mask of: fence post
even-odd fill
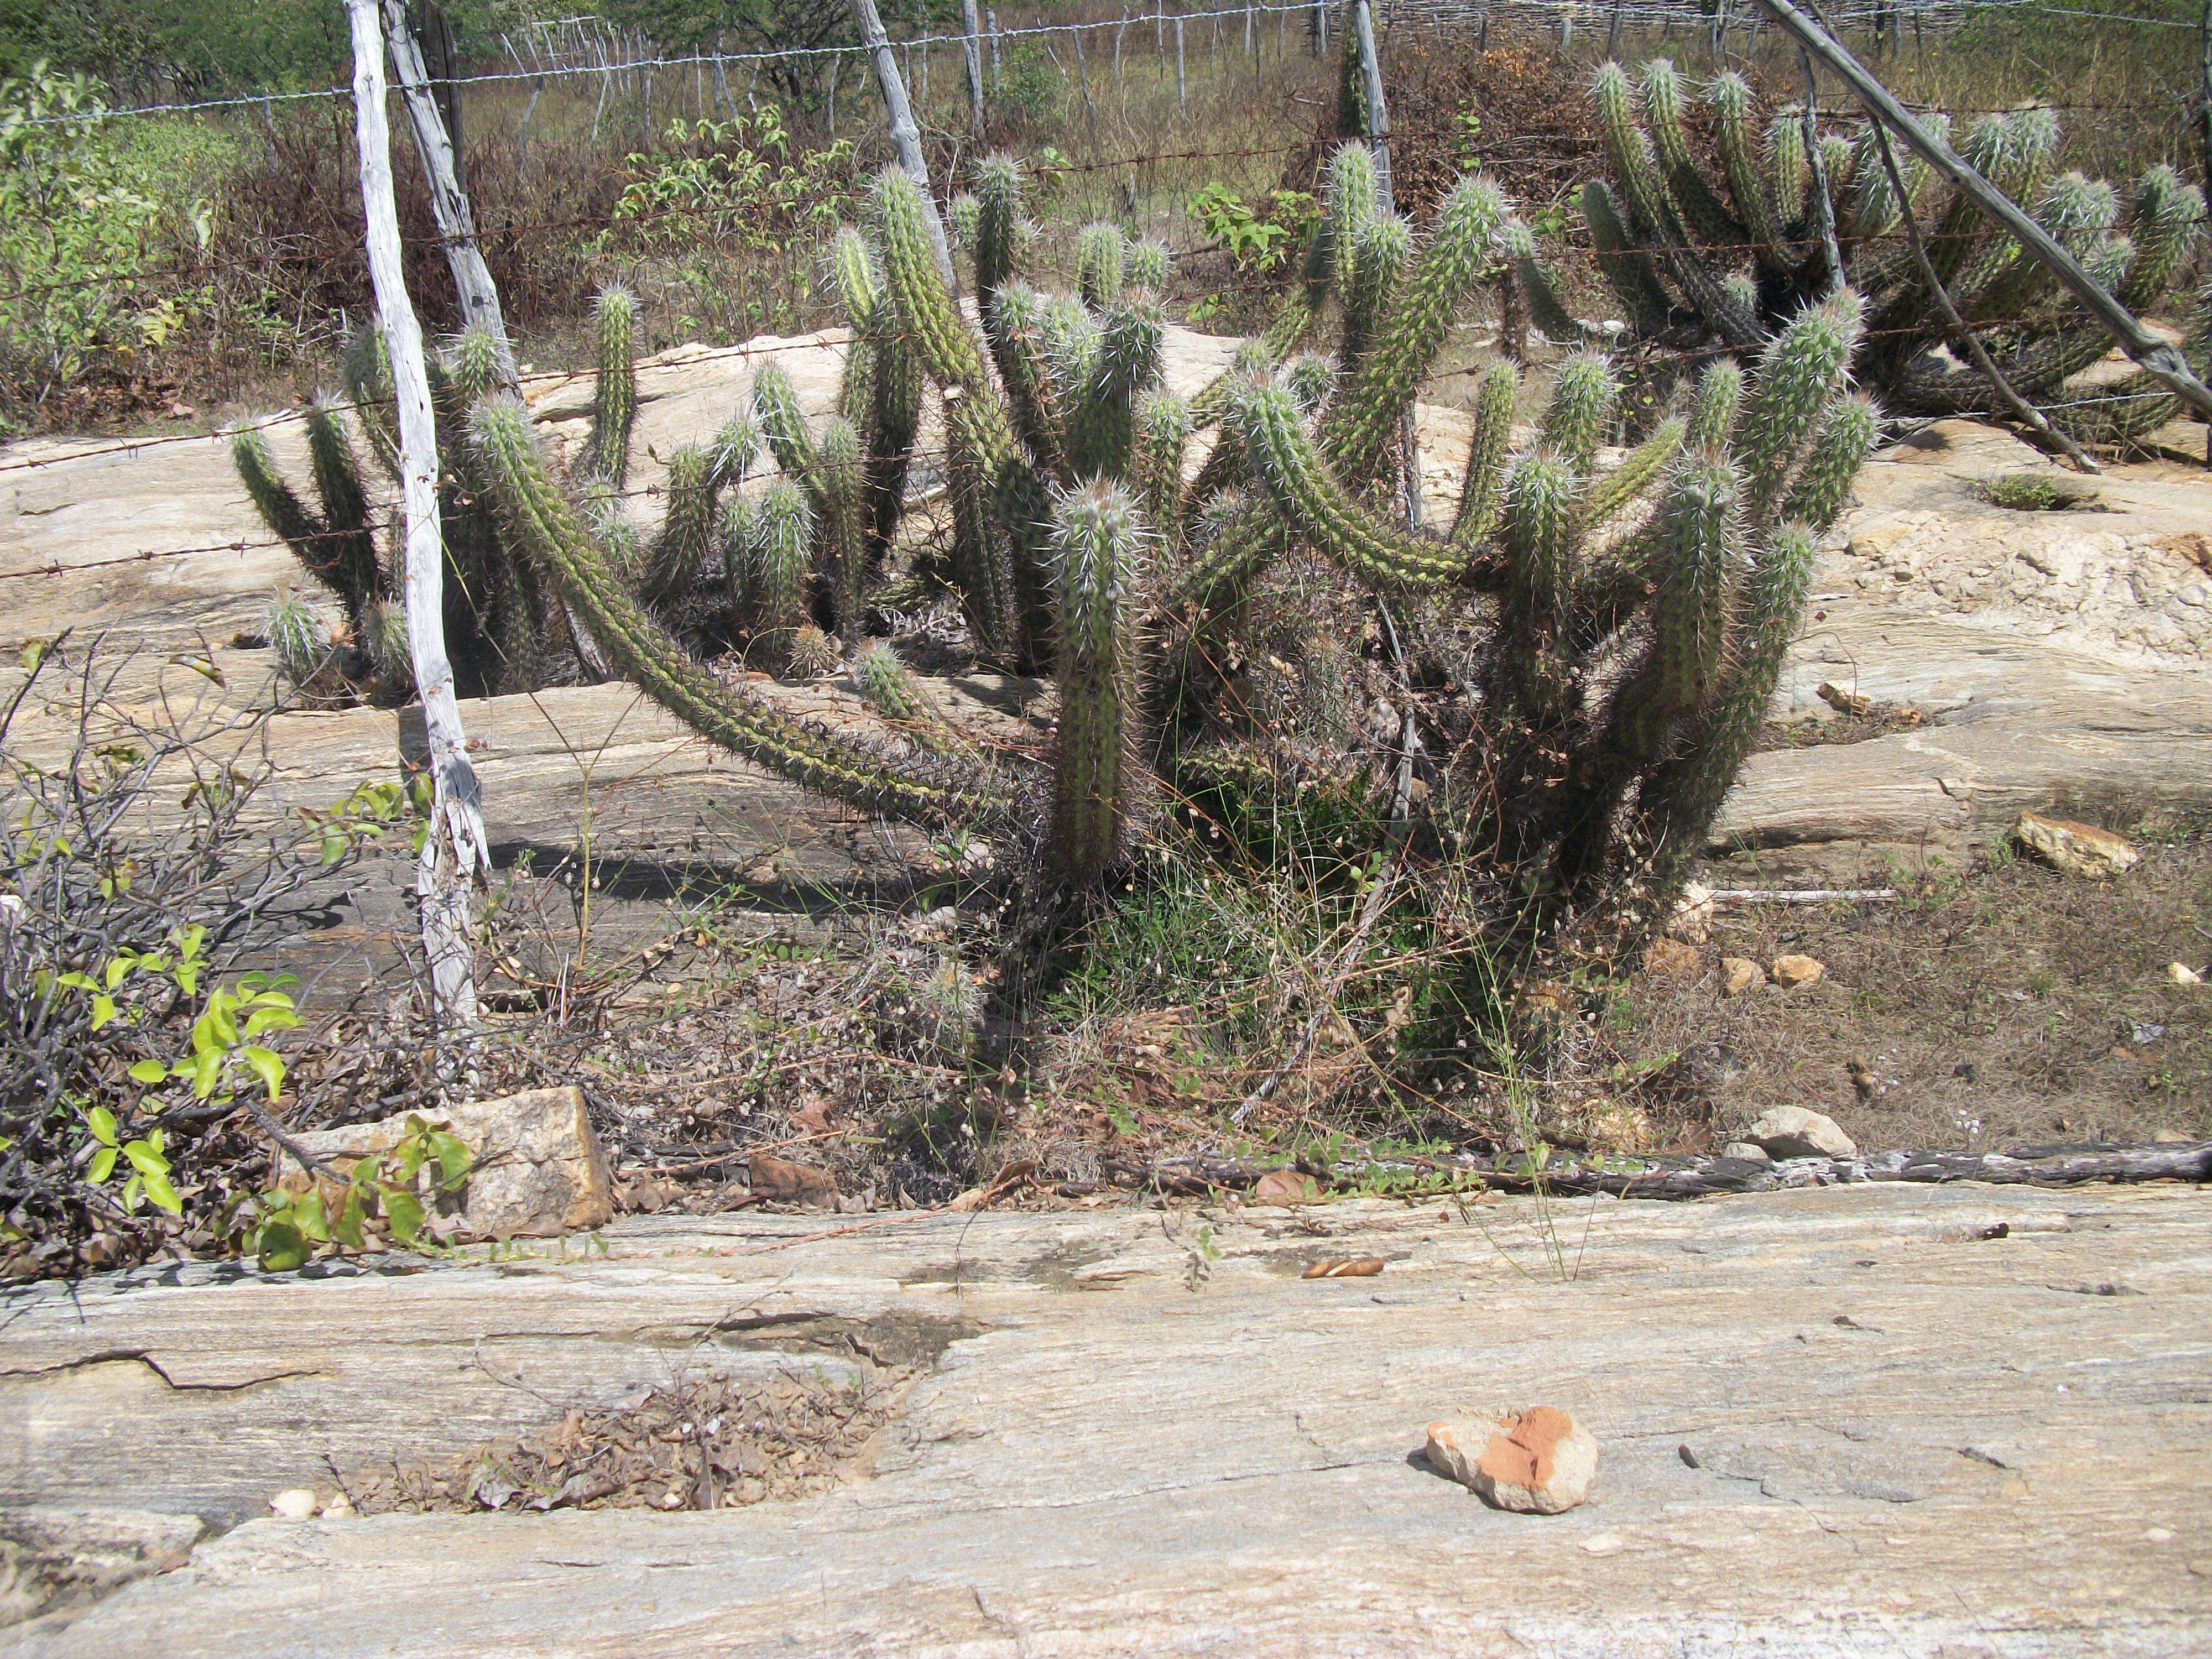
[[[1187,113],[1187,83],[1184,45],[1184,16],[1180,9],[1174,22],[1174,31],[1176,51],[1176,72],[1179,113]]]
[[[977,0],[963,0],[963,50],[970,118],[970,129],[973,143],[979,154],[986,144],[985,96],[983,88]]]
[[[999,94],[1000,88],[1000,58],[999,29],[994,9],[987,8],[985,15],[988,31],[991,72],[991,89],[994,95]]]
[[[375,299],[397,392],[405,532],[405,601],[411,656],[430,751],[434,805],[417,865],[417,890],[425,950],[431,972],[433,1015],[441,1033],[473,1027],[478,1016],[471,948],[472,879],[490,866],[476,777],[468,757],[442,629],[443,551],[437,494],[439,464],[422,333],[404,287],[385,106],[384,42],[376,0],[347,0],[355,62],[354,94],[367,247]]]
[[[1572,3],[1561,5],[1559,11],[1559,50],[1562,58],[1571,53],[1574,14]]]
[[[519,394],[519,376],[498,295],[478,244],[471,208],[459,177],[459,149],[430,83],[425,60],[410,23],[406,0],[382,0],[383,27],[388,33],[391,59],[429,189],[433,210],[465,322],[492,337],[502,388]]]
[[[1071,27],[1070,31],[1081,98],[1086,117],[1086,134],[1095,143],[1095,108],[1088,84],[1085,59],[1081,36],[1080,25]]]
[[[855,24],[872,60],[878,89],[886,107],[893,146],[902,169],[921,192],[934,258],[950,289],[958,291],[944,231],[930,193],[928,173],[919,135],[890,42],[873,0],[849,0]]]
[[[1377,204],[1386,212],[1392,210],[1394,202],[1389,144],[1389,125],[1382,81],[1375,45],[1370,0],[1354,0],[1352,8],[1352,45],[1358,54],[1362,75],[1366,136],[1376,162]]]

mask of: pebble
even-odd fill
[[[1756,1119],[1744,1138],[1759,1145],[1773,1158],[1822,1157],[1844,1159],[1855,1156],[1857,1149],[1850,1137],[1828,1116],[1801,1107],[1784,1106],[1771,1109]]]
[[[1731,998],[1742,995],[1767,983],[1766,972],[1753,960],[1739,957],[1724,957],[1720,963],[1723,995]]]
[[[1816,958],[1803,954],[1785,954],[1776,958],[1770,970],[1772,981],[1786,988],[1816,983],[1825,974],[1825,965]]]
[[[2168,982],[2183,987],[2203,984],[2203,974],[2179,961],[2169,963],[2165,974]]]
[[[1567,1413],[1540,1405],[1526,1410],[1489,1413],[1428,1425],[1425,1455],[1431,1465],[1472,1490],[1494,1507],[1516,1512],[1559,1514],[1587,1500],[1596,1468],[1598,1449],[1595,1437]]]
[[[295,1488],[276,1492],[270,1501],[270,1510],[279,1518],[294,1521],[302,1521],[313,1517],[319,1506],[318,1496],[312,1489]]]
[[[1723,1158],[1758,1164],[1767,1164],[1772,1160],[1765,1148],[1753,1141],[1735,1141],[1725,1145],[1722,1154]]]

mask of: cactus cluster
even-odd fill
[[[1636,75],[1609,61],[1590,80],[1611,179],[1586,182],[1578,200],[1596,263],[1634,336],[1667,346],[1715,342],[1733,351],[1756,351],[1785,319],[1845,283],[1864,299],[1865,331],[1856,372],[1893,408],[1918,414],[2005,416],[2010,407],[1966,357],[1902,231],[1907,212],[1915,216],[1937,276],[2005,378],[2060,431],[2079,441],[2116,447],[2152,431],[2179,411],[2174,397],[2142,374],[2101,384],[2069,383],[2107,352],[2109,336],[2019,243],[1900,145],[1892,145],[1908,199],[1900,202],[1871,127],[1819,136],[1816,167],[1801,108],[1784,106],[1764,118],[1744,78],[1724,72],[1703,89],[1711,135],[1710,167],[1692,140],[1693,91],[1668,59],[1647,61]],[[2018,203],[2138,315],[2159,305],[2188,264],[2205,216],[2203,194],[2163,163],[2146,170],[2124,199],[2109,183],[2059,168],[2060,128],[2050,108],[2032,104],[1978,119],[1958,142],[1962,157]],[[1528,316],[1552,339],[1571,342],[1591,332],[1565,306],[1532,238],[1506,250]],[[2212,309],[2200,298],[2187,351],[2201,368],[2212,339]],[[1844,269],[1834,271],[1820,228],[1822,187]],[[1953,123],[1940,112],[1923,118],[1948,137]]]
[[[620,672],[711,739],[775,771],[869,810],[1035,851],[1013,866],[1081,888],[1121,867],[1161,800],[1335,783],[1373,792],[1422,752],[1427,834],[1490,859],[1524,890],[1574,906],[1625,876],[1672,873],[1698,843],[1748,748],[1803,602],[1814,537],[1838,514],[1877,424],[1872,404],[1848,390],[1862,307],[1847,289],[1760,333],[1747,369],[1720,362],[1624,460],[1601,465],[1620,392],[1613,364],[1588,351],[1562,362],[1534,437],[1515,447],[1518,371],[1499,363],[1482,380],[1457,510],[1430,528],[1408,501],[1412,399],[1477,286],[1531,241],[1492,183],[1464,178],[1419,234],[1379,197],[1370,152],[1349,144],[1331,158],[1326,205],[1282,315],[1215,382],[1186,400],[1163,374],[1164,249],[1099,223],[1078,234],[1074,292],[1048,292],[1023,273],[1036,237],[1014,161],[987,158],[952,215],[976,304],[963,311],[929,196],[895,168],[870,185],[865,228],[840,233],[830,265],[853,329],[836,407],[811,419],[773,362],[712,443],[670,455],[660,525],[648,537],[623,511],[635,406],[633,307],[617,293],[601,306],[600,368],[588,440],[563,477],[518,403],[486,378],[479,342],[461,340],[439,369],[453,630],[487,649],[476,684],[502,690],[564,654]],[[945,721],[896,652],[878,639],[886,581],[956,604],[977,659],[1056,682],[1057,740],[1041,761],[996,758]],[[243,436],[239,464],[270,521],[349,608],[374,605],[389,580],[340,425],[327,410],[316,416],[318,517]],[[765,687],[709,665],[730,645],[806,672],[842,664],[885,729],[873,738],[793,717]],[[931,390],[943,413],[945,514],[938,542],[898,537],[923,406]],[[383,399],[368,370],[356,390],[371,444],[390,459]],[[1379,684],[1401,697],[1385,731],[1366,712]],[[1334,350],[1304,349],[1334,320]]]

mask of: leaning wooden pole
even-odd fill
[[[2108,331],[2124,354],[2152,377],[2198,410],[2212,417],[2212,390],[2198,379],[2179,349],[2148,331],[2039,223],[1905,109],[1887,89],[1827,30],[1787,0],[1760,0],[1767,13],[1819,62],[1850,86],[1871,115],[1951,181],[1966,198],[2016,238]]]
[[[1395,204],[1389,143],[1389,123],[1369,0],[1352,0],[1352,46],[1357,50],[1362,77],[1367,143],[1375,158],[1378,204],[1386,212],[1393,210]]]
[[[404,525],[406,617],[413,666],[429,746],[433,796],[430,821],[417,864],[417,890],[424,945],[431,975],[434,1015],[441,1031],[467,1030],[477,1020],[472,945],[473,883],[490,867],[477,780],[466,750],[442,623],[443,549],[437,491],[439,463],[422,332],[404,287],[385,102],[384,46],[377,0],[347,0],[355,58],[354,92],[367,246],[374,295],[397,395]]]
[[[852,15],[871,61],[878,87],[886,109],[892,143],[900,167],[919,188],[925,204],[928,204],[927,226],[935,259],[948,286],[957,289],[949,249],[930,190],[928,173],[918,129],[888,36],[874,0],[850,0]]]
[[[970,137],[979,155],[986,145],[986,101],[983,82],[980,33],[981,29],[977,0],[963,0],[963,47],[970,122]]]
[[[410,20],[407,0],[380,0],[393,70],[429,187],[432,209],[466,323],[494,340],[502,388],[519,396],[519,376],[496,288],[481,251],[470,204],[459,175],[457,137],[448,126]]]

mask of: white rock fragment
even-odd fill
[[[1771,1158],[1778,1158],[1822,1157],[1844,1159],[1856,1155],[1856,1145],[1829,1116],[1801,1107],[1785,1106],[1771,1109],[1755,1120],[1744,1138],[1763,1148]]]
[[[304,1521],[313,1517],[319,1506],[317,1495],[311,1488],[293,1488],[276,1492],[270,1501],[270,1510],[279,1518],[292,1521]]]

